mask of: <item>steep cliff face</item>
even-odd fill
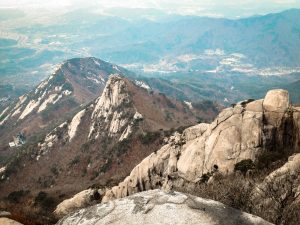
[[[70,121],[66,121],[56,128],[46,136],[43,142],[39,143],[40,148],[38,152],[37,159],[39,159],[41,155],[45,155],[48,151],[57,147],[64,148],[64,144],[66,143],[71,146],[78,142],[81,145],[92,142],[98,144],[103,143],[103,140],[109,138],[111,142],[117,141],[121,141],[129,137],[133,129],[133,124],[137,125],[137,121],[143,119],[143,116],[137,112],[132,100],[129,95],[129,91],[126,84],[125,79],[117,75],[112,75],[108,81],[103,93],[87,107],[78,112]],[[76,140],[78,137],[80,141]]]
[[[97,139],[101,135],[107,135],[111,137],[117,134],[122,133],[121,140],[129,136],[132,129],[133,128],[129,125],[133,125],[134,119],[139,119],[133,116],[136,115],[140,115],[139,114],[133,105],[125,80],[124,80],[118,76],[112,76],[109,81],[108,84],[101,97],[96,100],[94,109],[93,110],[91,118],[92,122],[90,126],[89,138],[92,139],[93,138]],[[143,118],[141,114],[140,118],[141,120]],[[126,128],[124,131],[124,126]]]
[[[201,115],[201,111],[191,110],[182,102],[171,100],[162,94],[149,92],[119,74],[111,75],[101,95],[85,107],[81,107],[70,119],[62,122],[35,144],[26,149],[23,154],[7,165],[2,173],[2,179],[0,186],[4,191],[0,193],[0,198],[4,198],[15,190],[21,190],[25,186],[27,190],[33,191],[27,196],[33,198],[42,190],[50,194],[55,200],[60,202],[73,194],[90,187],[102,187],[115,185],[126,177],[136,164],[152,152],[161,147],[164,137],[169,136],[177,128],[197,123],[197,112]],[[81,201],[77,197],[65,202],[66,208],[74,209],[82,205],[92,204],[95,200],[93,194],[87,191],[85,196],[80,195]],[[74,207],[73,201],[77,202]],[[70,211],[66,209],[63,213]]]
[[[101,204],[78,211],[67,216],[57,223],[60,225],[65,225],[104,224],[135,224],[137,225],[142,223],[146,225],[165,224],[177,224],[181,225],[188,224],[199,224],[215,225],[224,224],[231,225],[235,224],[254,225],[270,225],[272,224],[258,217],[240,211],[224,205],[218,202],[184,194],[179,192],[166,193],[159,190],[151,190],[153,191],[142,192],[126,198],[113,201],[106,204]]]
[[[57,146],[63,149],[66,141],[71,147],[75,143],[82,145],[87,144],[91,145],[107,143],[107,139],[111,143],[119,142],[121,143],[126,141],[136,134],[174,128],[191,124],[196,123],[196,117],[183,103],[174,101],[174,103],[167,99],[170,102],[164,103],[165,96],[157,94],[150,94],[145,90],[137,86],[127,79],[119,75],[111,75],[103,92],[98,98],[76,114],[70,121],[66,121],[57,127],[45,137],[44,141],[39,143],[40,151],[39,157]],[[172,107],[167,106],[171,103]],[[168,113],[169,117],[164,116]]]
[[[265,99],[249,102],[250,101],[241,102],[230,108],[223,110],[215,120],[210,125],[204,124],[186,129],[182,135],[178,134],[170,138],[169,143],[150,155],[134,168],[128,177],[118,185],[107,191],[103,199],[104,202],[114,198],[120,198],[141,191],[155,188],[164,187],[168,189],[181,185],[185,181],[196,183],[201,180],[202,176],[217,170],[223,174],[227,174],[233,172],[235,164],[245,159],[250,159],[255,162],[259,155],[266,151],[274,151],[288,154],[299,149],[299,117],[300,113],[297,108],[292,107],[289,102],[288,93],[283,90],[273,90],[267,93]]]
[[[60,65],[58,67],[52,75],[46,80],[42,82],[32,91],[20,97],[16,103],[9,107],[1,113],[1,125],[5,125],[10,119],[23,120],[27,117],[29,117],[33,112],[40,113],[46,110],[53,105],[61,101],[63,101],[66,96],[73,97],[73,100],[79,104],[85,104],[91,101],[101,93],[110,74],[116,72],[121,73],[122,69],[125,73],[124,69],[95,58],[83,58],[81,59],[71,59],[66,61]]]
[[[102,93],[109,75],[112,73],[129,74],[128,71],[122,68],[95,58],[76,58],[68,60],[61,64],[49,78],[41,83],[34,89],[28,93],[22,96],[13,104],[9,106],[1,112],[0,119],[0,139],[1,137],[0,148],[1,152],[9,147],[8,145],[19,132],[23,133],[28,140],[38,134],[38,135],[54,127],[74,114],[79,111],[81,106],[87,104],[92,101]]]

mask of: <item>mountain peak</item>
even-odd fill
[[[68,115],[73,114],[79,111],[82,105],[86,105],[98,97],[103,90],[110,74],[127,74],[128,71],[118,66],[93,57],[88,58],[75,58],[67,60],[59,65],[53,73],[45,80],[38,85],[33,90],[22,96],[13,104],[9,106],[1,113],[0,122],[0,130],[5,127],[11,129],[4,132],[0,132],[0,136],[6,141],[0,144],[7,145],[19,131],[23,131],[28,138],[36,133],[50,126],[57,125],[67,119]]]
[[[125,79],[118,74],[115,74],[110,76],[106,86],[101,96],[96,100],[94,109],[91,117],[92,121],[91,129],[89,134],[89,138],[93,137],[98,138],[99,134],[103,127],[96,128],[96,124],[97,118],[104,119],[105,122],[108,122],[111,117],[113,122],[109,125],[108,132],[109,136],[119,132],[125,124],[127,124],[129,120],[131,120],[136,112],[126,84]],[[128,131],[132,129],[129,124],[125,131],[129,135]]]
[[[120,200],[118,199],[106,204],[101,204],[78,211],[67,216],[60,220],[58,224],[62,225],[83,224],[89,224],[93,223],[100,224],[131,224],[136,225],[141,224],[142,220],[144,225],[163,224],[176,224],[180,225],[187,224],[205,224],[209,225],[214,224],[229,224],[266,225],[272,225],[263,219],[241,211],[232,208],[218,202],[178,192],[172,192],[168,193],[161,190],[150,190],[127,197]]]

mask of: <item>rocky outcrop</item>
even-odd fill
[[[289,95],[287,91],[283,90],[272,90],[268,92],[264,100],[263,105],[263,106],[266,111],[277,112],[285,112],[285,111],[289,106]]]
[[[267,176],[262,183],[257,185],[252,194],[252,199],[254,208],[256,212],[263,211],[269,212],[266,214],[271,218],[275,218],[282,223],[286,219],[281,217],[284,217],[288,210],[290,215],[299,210],[300,202],[300,153],[299,153],[290,157],[287,163]],[[298,215],[298,219],[300,219],[298,214],[294,215]],[[297,219],[295,217],[295,222]]]
[[[131,97],[130,99],[128,88],[124,79],[118,75],[112,75],[109,80],[101,96],[96,100],[94,109],[92,115],[91,119],[92,123],[90,129],[89,138],[98,138],[101,132],[108,131],[108,136],[113,136],[119,133],[123,130],[125,126],[129,125],[129,121],[133,119],[134,116],[137,112],[134,108]],[[125,132],[129,132],[130,127],[123,131]]]
[[[99,200],[97,199],[101,196],[100,195],[97,190],[89,189],[87,190],[85,190],[77,194],[71,198],[64,201],[56,208],[55,213],[55,214],[59,216],[61,215],[65,215],[77,209],[82,207],[86,207],[91,205],[94,203],[95,205],[95,200]]]
[[[272,224],[260,218],[226,206],[218,202],[176,192],[166,193],[159,190],[153,190],[151,191],[143,192],[126,198],[109,202],[110,203],[96,205],[73,213],[67,216],[57,223],[60,225],[93,224],[142,224],[146,225],[163,224],[176,224],[180,225],[187,224],[205,224],[210,225],[225,224],[229,225],[240,224],[248,225],[252,224],[261,225],[269,225]]]
[[[0,218],[0,224],[3,225],[22,225],[22,224],[18,222],[8,218]]]
[[[142,191],[158,188],[169,190],[173,188],[180,188],[184,183],[197,184],[205,174],[209,174],[217,170],[223,174],[227,174],[233,172],[235,164],[245,159],[257,160],[258,156],[266,151],[276,151],[282,153],[286,151],[293,151],[299,148],[299,132],[300,114],[298,110],[290,105],[288,101],[288,93],[283,90],[273,90],[267,93],[265,99],[253,101],[248,100],[237,104],[230,108],[224,109],[211,124],[200,124],[185,129],[182,134],[176,133],[168,139],[166,145],[151,154],[139,163],[124,180],[118,185],[107,190],[102,198],[102,202],[107,202],[112,199],[124,197]]]
[[[236,163],[244,159],[250,159],[255,161],[260,154],[265,151],[289,151],[299,148],[299,131],[298,129],[300,121],[299,117],[300,113],[288,103],[288,93],[283,90],[273,90],[267,93],[266,98],[262,100],[241,102],[230,108],[224,109],[210,125],[202,124],[186,129],[182,135],[178,134],[174,135],[165,146],[150,155],[134,168],[128,177],[118,185],[107,191],[103,199],[104,202],[114,198],[120,198],[141,191],[162,187],[169,189],[180,184],[179,180],[195,183],[199,182],[204,174],[217,170],[223,174],[227,174],[232,172]]]

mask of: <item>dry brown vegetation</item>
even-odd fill
[[[294,184],[296,177],[292,174],[288,174],[284,180],[282,180],[274,186],[273,183],[269,183],[265,189],[259,189],[262,191],[264,198],[255,199],[254,196],[255,191],[264,180],[270,173],[284,164],[287,160],[279,160],[275,162],[269,161],[259,161],[254,164],[244,161],[242,164],[246,167],[241,170],[241,164],[237,165],[240,169],[236,169],[234,173],[229,175],[223,175],[218,172],[212,173],[207,179],[203,179],[196,184],[185,182],[183,187],[174,188],[178,191],[189,193],[193,195],[218,201],[235,208],[261,217],[275,224],[282,225],[298,225],[300,219],[299,206],[299,202],[295,201],[298,196],[297,196]],[[262,163],[269,166],[262,168],[258,166]],[[271,200],[272,207],[264,201]],[[283,197],[283,190],[287,190]]]

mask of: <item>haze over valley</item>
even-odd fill
[[[36,0],[1,0],[0,5],[0,225],[35,225],[112,224],[123,225],[194,224],[299,225],[300,215],[300,2],[295,0],[251,0],[239,1],[205,0],[201,1],[157,0],[103,0],[99,1],[67,0],[40,1]]]
[[[216,18],[186,15],[172,14],[156,9],[127,9],[113,8],[99,12],[86,8],[73,11],[35,11],[31,13],[24,9],[3,9],[1,18],[1,72],[0,79],[4,90],[12,87],[21,93],[33,87],[52,73],[59,64],[70,58],[92,56],[117,64],[135,72],[138,76],[173,79],[185,83],[187,78],[194,77],[208,79],[220,76],[226,80],[228,76],[234,82],[225,82],[226,95],[219,96],[209,95],[215,100],[229,102],[239,101],[246,97],[251,98],[263,97],[265,91],[271,87],[282,87],[286,84],[292,84],[296,80],[293,75],[300,72],[300,57],[298,49],[300,41],[300,10],[293,9],[278,13],[239,19]],[[252,95],[244,92],[235,81],[245,78],[247,83],[247,76],[279,76],[283,81],[284,85],[273,82],[274,78],[265,78],[269,86],[264,86],[261,95]],[[231,98],[232,87],[237,92],[233,95],[241,95],[241,98]],[[15,96],[6,93],[2,96],[2,101]],[[186,100],[192,100],[190,95],[186,94],[180,98]],[[143,17],[137,15],[139,11],[143,12]],[[203,93],[200,93],[198,97],[203,98]]]

